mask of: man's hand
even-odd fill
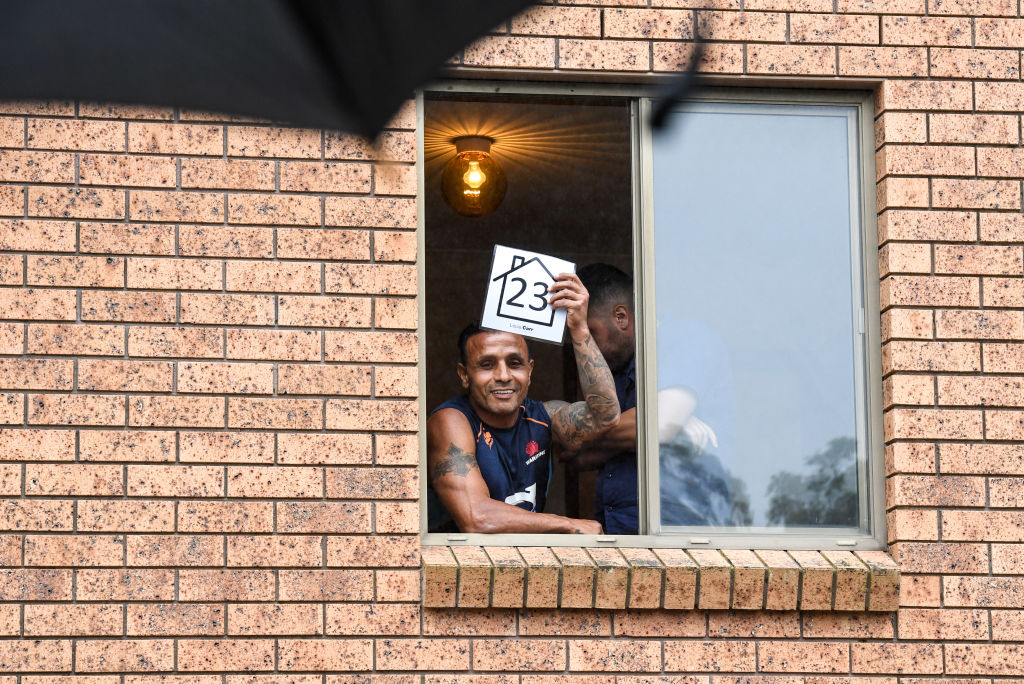
[[[587,325],[587,317],[589,298],[589,294],[576,274],[563,273],[558,275],[556,280],[549,289],[552,294],[549,299],[550,306],[554,309],[564,308],[567,314],[566,323],[573,340],[580,340],[589,335],[589,329]]]
[[[572,519],[573,522],[577,524],[577,527],[574,531],[575,534],[585,534],[598,535],[603,534],[603,528],[597,521],[585,519]]]

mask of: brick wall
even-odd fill
[[[372,674],[377,682],[435,680],[434,674],[473,672],[461,679],[535,682],[534,673],[592,673],[598,681],[638,682],[629,673],[690,673],[689,681],[837,682],[1003,681],[1024,671],[1024,388],[1024,219],[1021,210],[1024,21],[1018,0],[743,0],[687,0],[655,2],[658,7],[549,6],[530,10],[459,55],[462,66],[545,70],[667,71],[686,63],[686,41],[696,30],[711,41],[702,69],[732,75],[878,78],[876,131],[890,550],[904,574],[898,613],[668,611],[421,608],[418,529],[415,150],[413,109],[403,108],[376,148],[352,137],[186,111],[73,103],[0,103],[0,484],[0,684],[72,684],[53,675],[80,675],[91,684],[340,684]]]

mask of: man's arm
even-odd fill
[[[587,441],[595,439],[614,427],[619,422],[620,412],[612,374],[587,326],[587,310],[589,295],[577,276],[573,274],[560,274],[551,289],[554,293],[550,300],[552,308],[565,308],[567,312],[567,325],[571,338],[581,386],[586,401],[570,404],[560,401],[546,402],[546,407],[551,418],[553,437],[560,445],[570,450],[578,450]]]
[[[601,534],[601,525],[595,521],[575,519],[556,515],[532,512],[491,498],[487,485],[480,472],[475,453],[475,440],[470,426],[464,415],[454,409],[443,409],[431,416],[427,423],[428,441],[428,476],[435,491],[461,531],[491,533],[558,533]]]
[[[574,466],[576,470],[591,470],[599,468],[610,458],[624,452],[634,452],[636,448],[636,409],[632,408],[622,412],[618,424],[600,437],[595,440],[585,442],[578,451],[564,451],[560,453],[560,458]]]

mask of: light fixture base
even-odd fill
[[[457,153],[461,153],[469,151],[489,153],[491,146],[494,142],[494,139],[487,136],[472,135],[470,136],[462,136],[454,138],[452,141],[456,146]]]

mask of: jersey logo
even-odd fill
[[[483,433],[483,437],[484,441],[488,448],[491,448],[493,445],[493,437],[490,432],[485,430]]]
[[[531,506],[530,510],[536,509],[537,488],[537,484],[535,483],[530,485],[523,491],[515,493],[505,498],[504,502],[511,505],[516,505],[520,503],[529,503]]]
[[[531,441],[527,443],[525,448],[525,452],[528,457],[535,455],[539,450],[539,444],[535,441]]]

